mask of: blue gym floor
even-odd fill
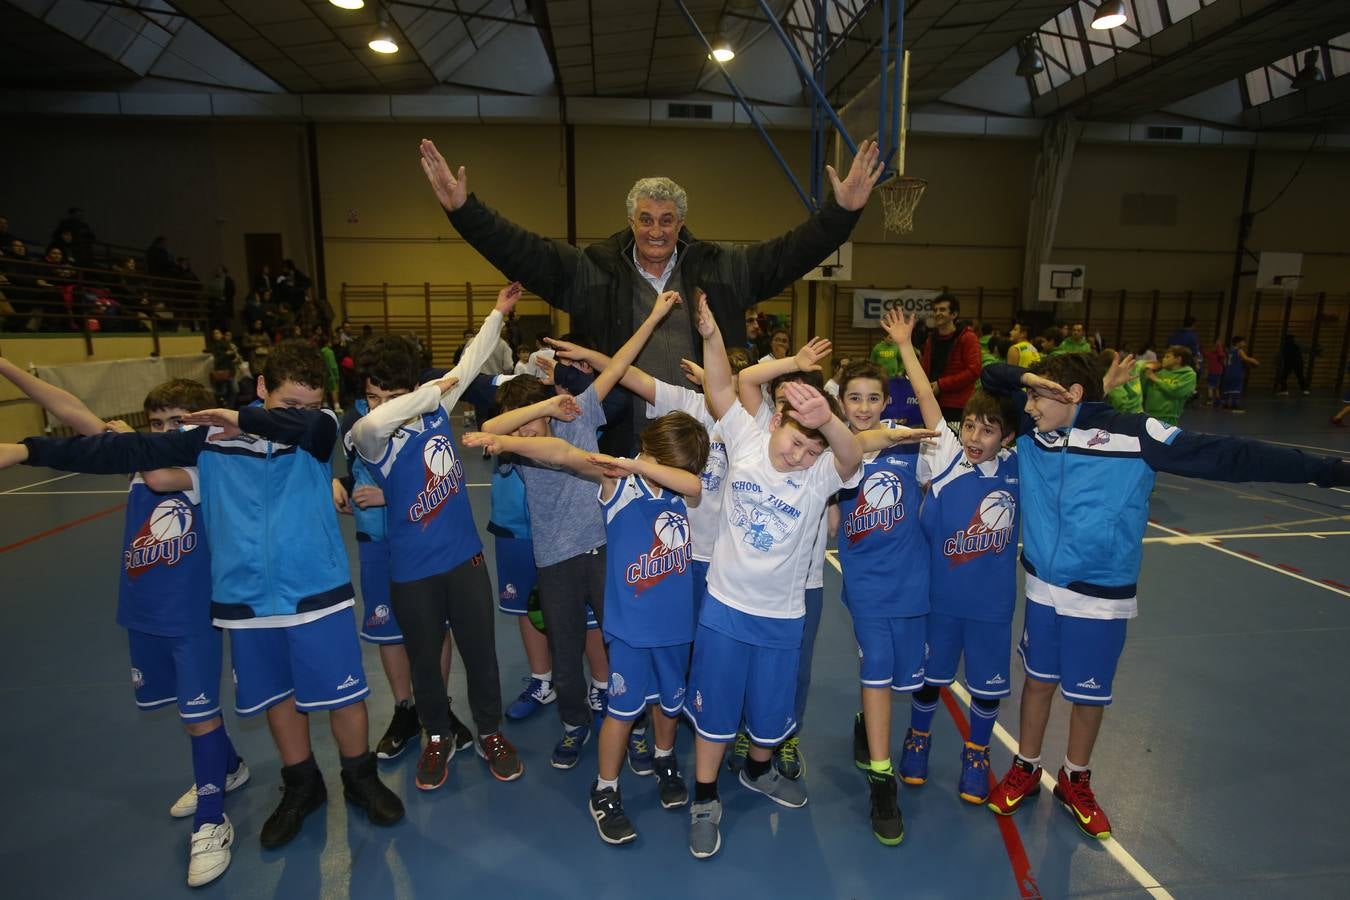
[[[219,897],[334,898],[778,896],[823,898],[1067,896],[1260,898],[1350,896],[1350,825],[1338,796],[1350,721],[1333,702],[1350,675],[1345,649],[1350,630],[1350,494],[1297,485],[1257,486],[1206,483],[1159,477],[1140,588],[1140,617],[1133,622],[1093,767],[1098,798],[1111,817],[1115,840],[1099,844],[1084,838],[1046,792],[1006,823],[956,797],[960,738],[952,716],[939,710],[929,784],[901,790],[907,837],[898,848],[883,847],[870,835],[866,785],[851,760],[851,720],[857,703],[856,652],[834,568],[826,568],[826,610],[815,651],[814,680],[802,738],[810,803],[801,810],[781,809],[723,775],[723,849],[711,861],[695,861],[686,850],[687,812],[660,809],[652,780],[623,772],[624,800],[641,837],[621,849],[601,844],[584,806],[595,766],[594,741],[575,770],[556,772],[546,762],[559,728],[553,707],[505,728],[527,766],[519,782],[498,784],[471,752],[456,756],[445,788],[426,794],[413,789],[414,750],[381,770],[407,803],[407,819],[391,829],[372,828],[342,801],[335,749],[323,714],[310,727],[330,798],[293,843],[280,851],[262,851],[257,834],[279,797],[278,763],[263,718],[225,720],[254,777],[226,802],[238,836],[230,871],[200,892]],[[173,711],[142,715],[132,702],[125,637],[113,621],[124,480],[20,468],[0,473],[0,581],[8,649],[0,658],[0,770],[6,774],[0,852],[5,897],[155,898],[184,895],[189,824],[169,818],[168,807],[192,781],[187,741]],[[1182,424],[1196,430],[1243,434],[1350,456],[1350,435],[1325,423],[1339,405],[1329,398],[1253,401],[1245,417],[1189,410]],[[526,671],[514,621],[500,616],[497,635],[504,698],[513,698]],[[388,722],[391,703],[374,648],[365,645],[373,742]],[[487,463],[465,453],[477,522],[487,524]],[[1066,710],[1061,702],[1053,717],[1044,758],[1053,771],[1064,752]],[[1020,672],[1019,676],[999,722],[1015,736]],[[997,776],[1007,769],[1012,751],[996,738],[992,756]],[[687,774],[692,768],[688,729],[681,729],[679,751]],[[903,734],[908,702],[896,704],[896,735]],[[465,694],[457,661],[451,693]]]

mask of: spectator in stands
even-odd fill
[[[156,236],[146,251],[146,268],[149,275],[153,277],[177,277],[177,266],[167,246],[167,239],[163,236]]]
[[[1086,353],[1093,352],[1093,346],[1086,336],[1084,324],[1080,322],[1075,322],[1070,325],[1068,336],[1061,341],[1054,352],[1058,354],[1071,353]]]
[[[933,328],[923,346],[922,367],[932,380],[931,384],[945,420],[959,423],[962,419],[962,411],[980,378],[981,358],[979,339],[969,325],[956,323],[961,308],[958,298],[944,291],[933,299]]]
[[[343,319],[337,330],[336,335],[341,346],[348,349],[355,339],[352,334],[349,320]]]
[[[1035,339],[1035,343],[1043,358],[1057,354],[1062,335],[1059,326],[1052,325],[1043,330],[1040,336]]]
[[[7,252],[7,246],[12,238],[9,228],[9,222],[8,218],[4,216],[0,216],[0,256],[4,256]]]
[[[219,265],[207,287],[208,313],[212,325],[227,325],[232,322],[234,315],[234,303],[236,292],[236,286],[226,266]]]
[[[263,265],[261,269],[255,277],[253,283],[253,293],[257,295],[260,301],[264,303],[271,299],[273,288],[273,281],[269,265]]]
[[[213,358],[212,382],[217,399],[223,408],[233,408],[237,398],[237,387],[236,374],[240,361],[238,349],[220,328],[212,328],[211,339],[207,349]]]
[[[508,315],[503,325],[501,335],[502,339],[506,341],[510,347],[518,347],[521,343],[521,334],[519,322],[516,318],[516,314],[514,308]]]
[[[287,258],[282,265],[282,271],[276,278],[273,289],[280,304],[289,306],[293,309],[298,309],[306,300],[311,281],[308,277],[297,269],[293,260]]]
[[[53,239],[64,233],[70,234],[70,245],[67,256],[79,261],[81,265],[92,265],[94,261],[93,245],[96,238],[93,230],[84,219],[83,210],[77,207],[70,207],[65,216],[57,225],[53,232]]]
[[[49,250],[53,248],[59,249],[62,253],[65,260],[72,265],[76,263],[77,256],[75,250],[73,233],[68,230],[56,232],[49,245]]]

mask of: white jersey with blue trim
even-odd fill
[[[819,522],[829,497],[842,488],[858,484],[857,473],[845,482],[836,470],[834,453],[826,449],[809,469],[781,472],[773,468],[767,451],[771,433],[763,429],[737,401],[717,423],[727,445],[729,464],[722,515],[708,575],[708,592],[728,607],[753,616],[785,619],[805,616],[804,588],[810,571]]]
[[[823,575],[825,556],[828,543],[828,524],[824,509],[816,528],[816,535],[810,558],[810,565],[804,587],[807,590],[823,588]],[[766,431],[770,431],[770,424],[776,410],[772,403],[766,402],[761,404],[754,416],[755,421]]]
[[[210,560],[201,513],[198,471],[195,467],[181,469],[191,478],[191,489],[157,494],[137,473],[130,483],[125,517],[122,562],[116,622],[123,628],[160,636],[178,637],[201,633],[211,628],[210,604],[212,589]]]
[[[647,405],[647,417],[654,418],[676,411],[685,412],[702,424],[709,434],[709,454],[701,475],[701,494],[698,504],[688,510],[693,537],[693,559],[704,562],[710,561],[721,515],[723,488],[728,468],[726,445],[717,427],[717,421],[708,410],[703,394],[654,379],[655,387],[654,402]]]
[[[605,517],[607,571],[604,604],[604,633],[635,647],[659,647],[690,643],[694,635],[694,611],[691,527],[683,496],[660,488],[634,474],[618,480],[610,497],[605,500],[603,485],[600,490],[600,503]]]
[[[1016,576],[1019,492],[1018,456],[1004,447],[994,458],[975,464],[967,460],[959,439],[948,428],[941,428],[938,441],[922,449],[937,474],[933,479],[919,516],[930,547],[930,595],[933,612],[977,621],[1007,623],[1013,619],[1017,588]]]

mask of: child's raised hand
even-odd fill
[[[636,460],[625,458],[619,458],[599,453],[592,453],[587,455],[587,460],[598,468],[604,477],[618,479],[622,478],[636,471]]]
[[[893,308],[885,314],[881,321],[882,328],[887,332],[898,345],[903,345],[911,343],[914,326],[917,318],[915,314],[909,313]]]
[[[701,387],[704,381],[704,371],[702,367],[694,361],[682,358],[680,362],[680,367],[689,381]]]
[[[521,284],[517,281],[513,281],[501,290],[498,294],[495,309],[505,317],[512,311],[523,293]]]
[[[105,431],[120,433],[132,433],[135,429],[123,420],[118,419],[110,420],[105,423]]]
[[[833,416],[828,402],[822,394],[813,387],[800,382],[792,382],[784,385],[784,395],[791,408],[788,412],[796,421],[808,428],[816,429],[825,425]]]
[[[1040,395],[1045,396],[1060,402],[1069,403],[1073,402],[1067,390],[1059,384],[1047,378],[1028,372],[1022,376],[1021,384],[1028,389],[1037,391]]]
[[[459,384],[459,377],[448,374],[437,380],[436,384],[442,394],[447,393]]]
[[[29,454],[26,446],[22,444],[13,444],[5,443],[0,445],[0,470],[25,462],[28,458]]]
[[[581,415],[581,407],[574,397],[569,394],[558,394],[550,401],[549,414],[552,418],[568,422],[573,421]]]
[[[708,305],[706,295],[701,289],[698,293],[698,307],[696,325],[699,335],[705,339],[709,338],[717,332],[717,326],[716,321]]]
[[[239,419],[237,410],[219,408],[193,412],[181,418],[184,424],[204,425],[221,429],[208,440],[217,441],[230,440],[242,433],[238,423]]]
[[[938,438],[940,434],[938,430],[923,428],[909,428],[902,425],[886,429],[888,438],[897,444],[908,443],[917,443],[928,440]]]
[[[1135,356],[1131,354],[1124,354],[1114,353],[1114,360],[1103,377],[1103,389],[1106,393],[1128,382],[1134,378],[1134,370]]]
[[[809,341],[794,355],[799,372],[821,371],[820,361],[830,354],[832,346],[830,341],[817,336]]]
[[[581,363],[577,368],[584,372],[593,371],[596,364],[596,351],[571,342],[546,337],[544,342],[555,350],[555,359],[570,363]],[[537,360],[542,364],[545,357],[540,356]]]
[[[469,432],[463,435],[462,440],[466,447],[482,448],[492,455],[498,455],[503,452],[503,448],[500,436],[484,432]]]
[[[654,302],[650,318],[655,321],[661,321],[673,308],[681,303],[680,294],[676,291],[665,291],[660,293]]]

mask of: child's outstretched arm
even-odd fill
[[[582,412],[575,398],[565,394],[558,394],[548,399],[526,406],[504,412],[481,425],[482,431],[490,434],[501,435],[508,435],[534,420],[547,417],[567,421],[574,421]]]
[[[938,402],[912,343],[912,334],[916,318],[913,314],[906,314],[893,308],[882,318],[882,327],[896,342],[908,378],[914,391],[926,427],[933,430],[944,426],[944,419]]]
[[[652,311],[635,332],[620,348],[606,366],[600,372],[592,386],[598,400],[603,401],[612,388],[616,385],[650,338],[656,327],[681,301],[679,293],[674,291],[664,291],[655,299]]]
[[[736,393],[733,386],[730,365],[717,323],[707,303],[706,295],[699,291],[696,326],[704,345],[704,393],[714,418],[721,419],[736,401]]]
[[[24,458],[11,459],[8,463],[22,462],[32,466],[92,474],[127,474],[164,468],[194,466],[208,435],[207,429],[200,428],[159,434],[105,432],[97,435],[71,438],[28,438],[23,442]],[[10,456],[18,456],[11,449]]]
[[[5,358],[0,357],[0,375],[9,381],[32,400],[80,435],[96,435],[108,429],[106,423],[92,412],[78,397],[63,389],[41,380]]]
[[[683,469],[636,458],[619,458],[597,453],[588,454],[589,460],[608,478],[616,480],[631,474],[639,475],[645,479],[684,496],[689,499],[696,500],[701,496],[701,479],[699,475]]]
[[[1334,457],[1318,456],[1252,439],[1188,432],[1141,415],[1134,416],[1141,424],[1139,437],[1144,461],[1155,470],[1177,475],[1218,481],[1241,482],[1312,483],[1322,487],[1350,486],[1350,461]]]
[[[610,357],[598,351],[585,348],[573,343],[545,337],[545,342],[555,349],[557,359],[572,362],[584,362],[597,372],[604,370],[610,363]],[[655,403],[655,379],[644,371],[630,363],[618,384],[649,403]]]
[[[877,428],[855,433],[855,437],[864,453],[877,452],[899,444],[914,443],[938,437],[940,432],[935,428],[914,429],[901,426],[890,428]],[[945,423],[938,428],[946,427]]]
[[[856,474],[862,462],[863,451],[858,441],[844,422],[834,416],[824,396],[812,386],[794,382],[785,385],[785,396],[791,408],[789,414],[806,427],[817,429],[825,437],[830,449],[833,453],[836,470],[840,478],[846,481]]]
[[[763,401],[762,387],[781,375],[796,372],[821,371],[820,361],[830,354],[832,347],[831,342],[819,337],[813,337],[794,356],[755,364],[748,367],[739,374],[737,394],[742,404],[752,416],[757,413]]]
[[[465,435],[463,440],[466,447],[481,447],[494,456],[509,453],[528,458],[558,468],[565,468],[584,478],[595,481],[602,481],[604,477],[597,465],[591,461],[590,454],[559,438],[553,437],[521,437],[508,434],[493,434],[485,432],[472,432]]]

